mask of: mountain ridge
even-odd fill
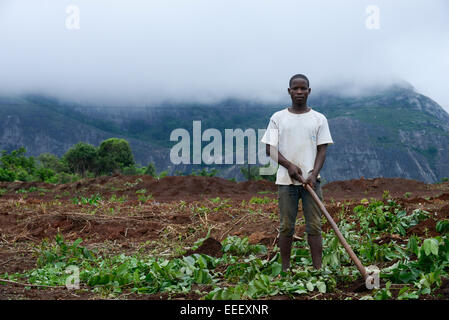
[[[235,99],[227,99],[215,104],[190,103],[186,104],[166,104],[150,107],[93,107],[62,103],[50,98],[36,95],[29,95],[21,97],[0,98],[0,149],[11,150],[24,145],[32,156],[48,151],[61,157],[74,143],[82,141],[97,145],[103,140],[110,137],[122,137],[129,141],[137,162],[143,166],[153,161],[159,170],[168,169],[172,174],[179,170],[190,172],[195,166],[170,164],[169,151],[176,142],[169,142],[170,132],[177,128],[184,128],[191,133],[193,120],[201,120],[203,131],[208,128],[216,128],[221,132],[227,128],[242,128],[265,129],[272,114],[284,107],[281,103],[274,105]],[[363,96],[346,96],[333,92],[321,92],[310,97],[310,106],[327,117],[335,144],[329,148],[322,174],[327,181],[342,180],[364,177],[399,177],[431,182],[435,182],[449,175],[449,114],[432,99],[415,91],[413,87],[394,86]],[[216,165],[222,177],[242,179],[239,165]]]

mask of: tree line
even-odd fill
[[[22,147],[9,153],[3,149],[0,154],[0,181],[38,181],[50,183],[68,183],[77,181],[86,177],[90,178],[118,173],[128,175],[149,175],[156,178],[161,178],[168,175],[168,171],[157,172],[153,162],[143,167],[136,165],[130,145],[125,139],[115,138],[110,138],[103,141],[96,147],[88,143],[80,142],[71,147],[61,158],[51,153],[44,153],[36,157],[26,155],[26,149]],[[269,176],[259,176],[258,166],[243,166],[239,169],[246,180],[264,180],[275,181],[275,175]],[[214,177],[218,172],[217,168],[208,169],[202,168],[187,175]],[[175,175],[183,176],[188,174],[176,170]]]
[[[4,150],[1,151],[0,162],[0,181],[39,181],[51,183],[64,183],[73,182],[86,177],[95,177],[105,175],[111,175],[116,173],[127,174],[147,174],[157,178],[158,175],[154,163],[151,163],[144,167],[140,167],[135,164],[134,158],[129,144],[127,140],[116,138],[112,138],[102,141],[97,148],[89,143],[80,142],[73,146],[60,158],[54,154],[48,153],[41,154],[36,158],[32,156],[26,157],[26,149],[22,147],[9,153]],[[164,176],[168,172],[162,172],[158,176]]]

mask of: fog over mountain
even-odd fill
[[[211,102],[230,97],[267,101],[285,100],[288,80],[294,73],[303,73],[309,76],[313,92],[330,89],[344,93],[356,94],[374,86],[386,86],[400,79],[411,83],[417,90],[438,102],[445,110],[449,112],[449,94],[446,88],[449,78],[449,2],[442,0],[423,1],[415,0],[380,1],[348,0],[343,1],[253,0],[174,0],[128,1],[108,0],[0,0],[0,95],[7,96],[33,92],[83,104],[116,105],[149,105],[168,100],[176,102],[191,101]],[[79,9],[79,29],[67,29],[67,21],[73,28],[73,16]]]

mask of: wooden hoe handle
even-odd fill
[[[309,191],[317,205],[318,205],[333,229],[337,236],[340,242],[341,243],[363,277],[365,280],[367,277],[367,273],[365,268],[362,264],[349,245],[341,233],[333,219],[330,215],[321,201],[315,192],[309,184],[304,184],[305,188]]]

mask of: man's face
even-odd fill
[[[305,80],[301,78],[297,78],[292,81],[292,83],[289,89],[288,87],[288,92],[291,97],[292,101],[296,104],[301,104],[307,101],[308,95],[310,94],[311,90],[308,85],[306,80]]]

